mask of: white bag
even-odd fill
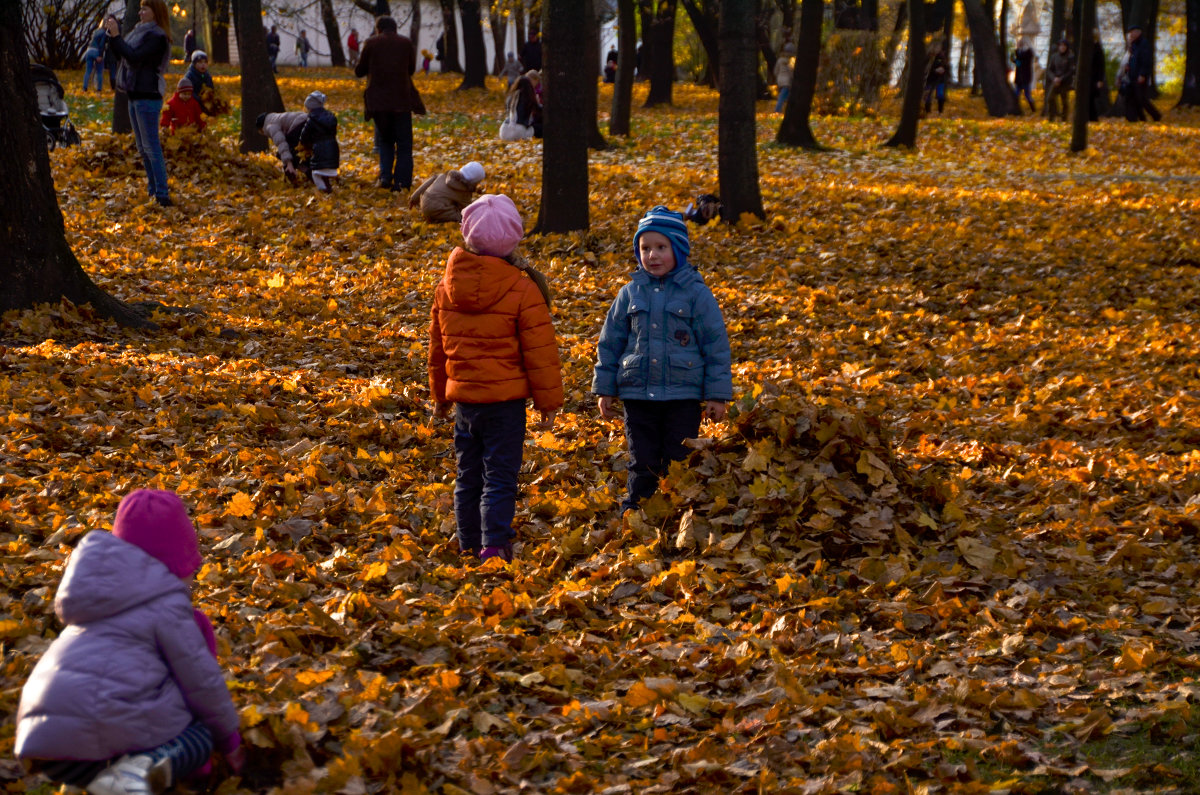
[[[528,139],[533,137],[534,131],[532,127],[521,124],[515,120],[515,113],[510,113],[502,123],[499,130],[499,139],[507,141],[512,141]]]

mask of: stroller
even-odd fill
[[[80,144],[81,139],[70,119],[64,90],[52,69],[34,62],[30,67],[37,98],[40,119],[47,138],[47,148],[52,151],[57,145],[70,146]]]

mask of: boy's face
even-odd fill
[[[642,234],[639,238],[638,245],[642,266],[651,276],[658,277],[664,276],[671,272],[676,266],[675,254],[670,242],[666,236],[657,232],[649,231]]]
[[[190,88],[179,89],[178,94],[182,100],[187,101],[191,99],[194,91]]]
[[[207,71],[209,64],[208,59],[200,58],[202,59],[197,59],[194,63],[195,68],[200,72],[203,73]]]

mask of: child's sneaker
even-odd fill
[[[494,557],[499,557],[506,562],[511,562],[513,558],[513,546],[511,544],[499,546],[487,546],[482,549],[479,556],[481,563]]]
[[[155,795],[164,791],[170,786],[170,766],[169,759],[163,759],[156,765],[151,756],[144,754],[122,756],[95,777],[87,786],[88,795]]]

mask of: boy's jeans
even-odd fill
[[[159,136],[159,121],[163,103],[162,99],[130,99],[128,103],[130,117],[137,149],[142,158],[148,181],[148,192],[151,197],[158,199],[169,199],[169,194],[164,157]]]
[[[379,178],[381,186],[407,189],[411,187],[413,179],[413,168],[412,147],[413,143],[412,116],[411,112],[399,112],[386,111],[373,114],[375,137],[375,148],[378,153],[380,171]]]
[[[525,399],[479,404],[457,403],[454,436],[457,465],[454,506],[459,546],[463,551],[510,544],[514,536],[512,526],[518,489],[518,477],[522,459],[526,420]]]
[[[697,399],[659,401],[637,400],[623,400],[627,441],[631,459],[628,475],[628,493],[621,505],[622,511],[634,508],[643,500],[657,492],[659,478],[665,473],[671,462],[684,459],[689,451],[682,443],[685,439],[698,437],[703,408]]]

